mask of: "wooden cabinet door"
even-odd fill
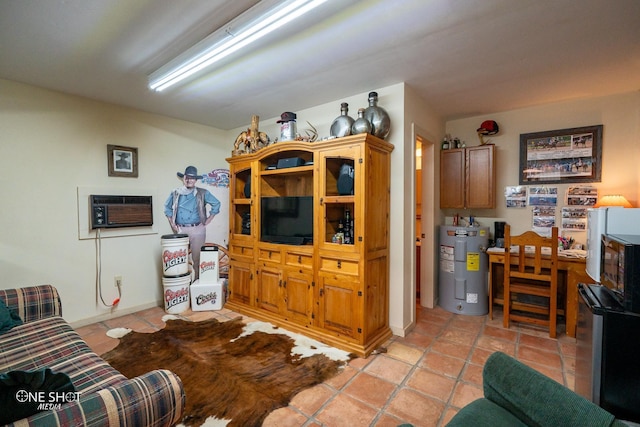
[[[321,327],[328,331],[353,339],[360,340],[362,329],[361,323],[362,313],[362,308],[360,302],[359,289],[359,283],[349,278],[333,275],[329,276],[321,275],[319,278],[319,322]]]
[[[312,284],[313,280],[313,275],[310,271],[309,273],[292,270],[285,270],[285,276],[282,289],[284,296],[284,300],[283,313],[287,319],[301,324],[307,325],[311,323],[312,306],[313,298]]]
[[[274,266],[262,265],[257,272],[258,280],[256,290],[256,301],[259,308],[278,314],[280,312],[281,298],[281,288],[283,284],[281,270],[280,266]]]
[[[466,149],[466,208],[487,208],[491,209],[495,208],[495,188],[494,145],[483,145]]]
[[[465,149],[452,149],[450,150],[442,150],[440,153],[440,208],[465,208]]]
[[[232,259],[229,264],[229,282],[228,284],[230,293],[229,300],[235,302],[247,305],[251,305],[251,285],[253,277],[250,263],[239,262]]]

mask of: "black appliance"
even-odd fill
[[[267,242],[297,245],[309,244],[313,242],[313,196],[287,196],[285,197],[261,197],[260,203],[261,213],[260,235],[263,242]]]
[[[625,310],[636,313],[640,313],[640,236],[636,235],[616,235],[609,234],[602,235],[601,246],[601,283],[615,293]]]
[[[339,174],[337,182],[337,189],[339,195],[354,195],[354,169],[352,165],[345,163],[340,167]]]
[[[637,336],[640,331],[640,315],[625,311],[618,295],[603,285],[579,283],[578,290],[580,297],[577,330],[577,337],[575,391],[613,414],[620,419],[636,422],[640,422],[640,341]]]
[[[276,168],[279,169],[295,167],[301,166],[305,164],[305,160],[301,158],[297,157],[294,157],[290,158],[286,158],[280,159],[278,160]]]
[[[506,223],[506,222],[501,221],[497,221],[495,222],[494,223],[494,232],[495,246],[499,248],[503,248],[504,246],[504,231]]]

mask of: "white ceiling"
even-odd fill
[[[404,81],[415,90],[446,120],[485,114],[552,102],[640,90],[640,0],[330,0],[314,12],[238,57],[227,60],[220,68],[173,89],[158,94],[147,90],[147,75],[258,1],[249,0],[0,0],[0,78],[7,79],[225,129],[246,125],[254,113],[265,118],[278,116],[284,111],[296,111]]]

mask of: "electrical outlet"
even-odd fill
[[[122,276],[115,276],[114,279],[114,286],[117,287],[122,287]]]

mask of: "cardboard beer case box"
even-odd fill
[[[199,279],[200,283],[217,284],[219,281],[219,255],[217,247],[207,246],[202,246],[201,248],[199,268]]]
[[[192,311],[205,311],[218,310],[222,309],[226,301],[228,285],[227,279],[222,278],[216,283],[202,283],[200,279],[193,282],[190,287],[191,301],[191,307]]]

